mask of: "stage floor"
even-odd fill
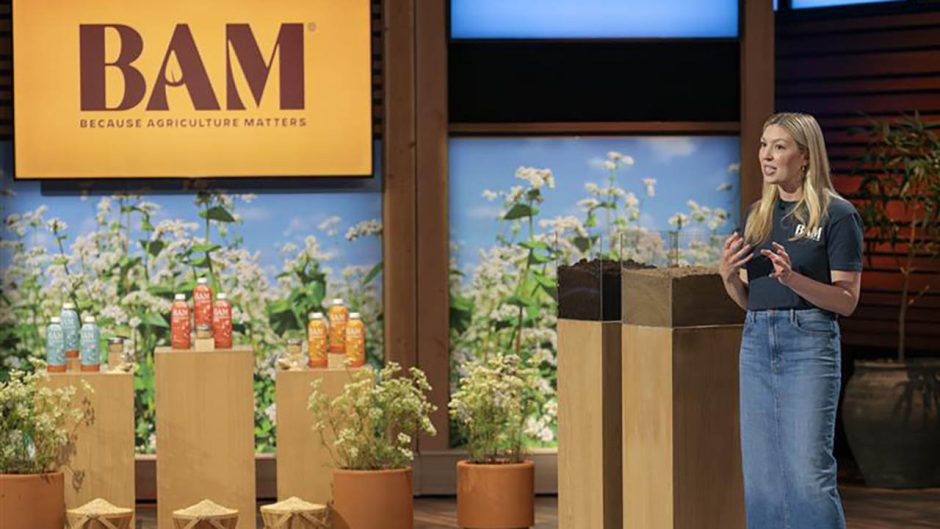
[[[841,485],[840,489],[847,518],[847,529],[940,529],[940,489],[902,490],[872,489],[857,485]],[[421,497],[415,499],[415,529],[451,529],[456,527],[456,501],[454,497]],[[538,496],[536,504],[536,529],[557,529],[557,496]],[[153,504],[137,506],[137,529],[156,529],[156,510]]]

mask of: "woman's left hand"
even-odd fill
[[[782,284],[787,285],[793,273],[790,257],[783,246],[775,242],[772,242],[773,250],[767,249],[762,250],[760,253],[770,259],[775,270],[769,276],[775,278]]]

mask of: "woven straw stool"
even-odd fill
[[[329,512],[326,506],[307,502],[296,497],[292,497],[286,500],[273,504],[260,507],[265,529],[330,529]]]
[[[173,522],[175,529],[235,529],[238,521],[239,512],[219,505],[207,499],[184,509],[174,511],[172,515]]]
[[[102,499],[97,498],[77,508],[66,510],[68,529],[130,529],[130,524],[134,513],[133,509],[117,507]]]

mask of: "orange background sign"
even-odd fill
[[[368,175],[372,173],[372,134],[370,2],[366,0],[163,0],[148,2],[109,0],[13,0],[15,169],[18,177],[37,178],[108,177],[299,176]]]

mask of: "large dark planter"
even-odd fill
[[[854,374],[847,384],[843,406],[843,420],[849,444],[867,484],[874,487],[901,488],[940,487],[940,360],[922,359],[904,363],[888,362],[856,362]]]

